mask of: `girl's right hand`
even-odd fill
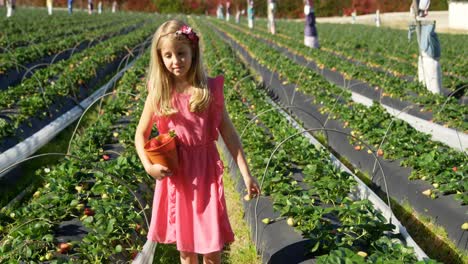
[[[157,180],[161,180],[166,177],[172,176],[172,172],[166,167],[162,165],[158,164],[151,164],[146,170],[147,173],[151,176]]]

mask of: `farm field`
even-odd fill
[[[267,32],[265,19],[258,19],[253,30],[242,19],[240,24],[203,16],[144,14],[138,12],[95,15],[57,11],[50,17],[42,9],[19,9],[13,18],[0,18],[0,263],[130,263],[146,242],[156,181],[146,173],[135,150],[134,136],[147,93],[146,86],[152,36],[159,25],[171,18],[183,19],[199,34],[204,63],[209,76],[224,75],[224,103],[242,142],[250,168],[261,184],[262,196],[246,201],[241,177],[222,139],[217,144],[224,162],[227,196],[236,198],[227,207],[238,241],[226,248],[222,263],[468,263],[468,121],[467,92],[468,88],[467,35],[441,34],[443,85],[442,95],[434,95],[416,81],[418,51],[415,36],[408,42],[407,31],[359,25],[318,24],[321,49],[311,49],[303,46],[303,23],[279,19],[275,36]],[[153,263],[179,263],[179,254],[173,245],[158,244]]]

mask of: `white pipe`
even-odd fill
[[[458,151],[465,152],[465,154],[468,150],[468,134],[465,133],[456,129],[445,127],[440,125],[412,115],[405,113],[401,113],[401,110],[392,107],[383,103],[380,103],[386,110],[389,114],[399,119],[404,121],[418,131],[424,133],[429,134],[433,140],[441,142]],[[371,99],[361,94],[351,91],[352,95],[352,100],[356,102],[364,105],[369,107],[375,102]]]

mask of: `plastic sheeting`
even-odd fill
[[[418,80],[431,92],[435,94],[440,94],[442,85],[442,76],[441,67],[439,61],[433,58],[425,52],[422,52],[422,55],[419,56],[418,63]]]
[[[153,261],[155,250],[157,246],[157,242],[149,240],[148,239],[143,248],[143,249],[136,257],[132,262],[132,264],[149,264],[153,263]]]

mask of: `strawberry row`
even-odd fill
[[[390,261],[398,258],[412,262],[417,261],[411,250],[383,235],[383,231],[391,231],[392,224],[385,224],[385,220],[372,206],[368,200],[354,201],[348,198],[349,192],[353,190],[355,183],[352,176],[335,168],[329,160],[329,153],[322,149],[317,149],[303,136],[298,136],[284,143],[271,161],[263,182],[262,191],[273,199],[274,206],[289,223],[312,241],[311,251],[317,255],[338,250],[349,250],[348,254],[342,257],[356,257],[359,250],[367,250],[369,257],[365,260],[360,256],[360,261]],[[265,164],[269,159],[270,154],[278,142],[299,132],[290,125],[288,121],[276,111],[269,111],[272,107],[265,100],[267,95],[260,92],[253,79],[242,79],[250,74],[238,59],[226,60],[222,65],[218,63],[219,58],[228,58],[233,52],[221,39],[213,34],[211,29],[199,20],[205,49],[204,53],[207,63],[211,68],[212,75],[223,73],[226,79],[225,100],[232,119],[239,131],[245,131],[241,139],[253,174],[259,177],[263,174]],[[302,171],[303,179],[296,179],[290,176],[292,167]],[[251,119],[260,113],[264,113],[256,119],[255,125],[246,127]],[[323,255],[317,260],[326,262],[328,255]],[[387,250],[382,250],[385,246],[391,245]],[[273,221],[265,218],[266,223]],[[242,84],[237,82],[243,80]]]
[[[130,52],[129,47],[133,47],[141,43],[148,38],[154,30],[154,27],[161,22],[161,18],[156,18],[147,23],[142,27],[129,34],[112,38],[105,42],[101,43],[78,54],[73,55],[69,60],[56,63],[45,69],[40,70],[34,73],[34,75],[17,86],[0,93],[0,108],[7,118],[0,118],[0,138],[11,137],[17,135],[22,131],[16,131],[21,124],[33,117],[46,118],[52,105],[59,109],[61,105],[66,98],[74,98],[79,101],[80,90],[88,94],[93,91],[85,85],[90,81],[94,79],[100,69],[111,63],[117,64],[124,54],[135,55]]]
[[[147,186],[151,186],[155,183],[144,171],[133,147],[133,136],[138,120],[130,116],[138,116],[143,106],[140,96],[134,97],[128,93],[138,94],[145,92],[144,80],[140,78],[149,62],[149,52],[124,74],[120,81],[111,100],[106,100],[96,122],[89,126],[73,139],[71,153],[58,165],[37,171],[35,176],[44,178],[44,185],[36,190],[30,200],[0,213],[0,262],[17,261],[27,262],[50,261],[89,263],[115,262],[131,260],[142,246],[147,230],[148,221],[145,215],[149,207],[144,205],[151,202],[152,192]],[[121,146],[113,150],[106,150],[106,146]]]
[[[460,105],[457,98],[453,97],[447,98],[441,95],[435,95],[431,93],[420,84],[416,82],[409,82],[403,79],[392,76],[385,72],[379,72],[372,69],[365,65],[359,64],[355,64],[332,53],[321,50],[311,49],[305,46],[295,38],[284,38],[280,36],[272,35],[260,30],[251,32],[245,27],[235,26],[226,22],[226,24],[252,35],[262,41],[266,41],[271,38],[273,44],[291,51],[292,53],[300,55],[317,64],[320,69],[327,68],[341,73],[346,80],[352,79],[367,83],[371,87],[383,91],[382,97],[386,96],[414,103],[423,106],[422,111],[431,112],[433,120],[443,122],[447,126],[458,128],[462,131],[468,131],[468,122],[459,117],[468,114],[468,110],[464,105]]]
[[[94,28],[87,28],[65,38],[61,37],[38,43],[34,41],[34,44],[22,47],[18,47],[0,54],[0,74],[16,67],[22,71],[25,64],[36,61],[47,56],[51,56],[69,49],[75,48],[81,43],[91,43],[95,41],[99,42],[104,39],[118,35],[132,29],[137,25],[142,24],[145,18],[139,17],[134,17],[129,19],[117,21],[119,23],[109,23],[97,25],[94,25]],[[66,30],[73,32],[72,28]]]
[[[338,50],[346,56],[352,57],[373,65],[378,65],[397,74],[403,74],[409,76],[414,76],[417,72],[417,58],[418,54],[416,38],[413,34],[412,40],[408,42],[408,31],[393,29],[388,29],[383,30],[378,28],[362,25],[351,25],[319,24],[318,29],[320,33],[320,40],[322,47],[330,48],[334,50]],[[463,54],[468,52],[464,44],[468,39],[465,35],[439,34],[442,51],[442,55],[440,60],[442,69],[446,76],[443,77],[444,86],[452,89],[466,81],[468,74],[467,70],[468,64],[463,58]],[[278,22],[278,32],[288,32],[289,36],[297,41],[302,39],[303,23],[282,20]]]
[[[0,22],[3,30],[3,36],[0,40],[0,46],[11,50],[18,47],[50,40],[69,35],[73,33],[79,33],[94,27],[101,25],[116,23],[124,21],[124,17],[120,15],[105,15],[96,17],[92,17],[88,15],[80,14],[76,16],[70,16],[64,12],[59,12],[55,15],[51,17],[49,15],[46,20],[40,21],[44,18],[42,10],[30,9],[32,10],[28,10],[28,19],[23,19],[19,20],[16,16],[4,21]],[[0,54],[6,51],[0,48]],[[41,27],[37,27],[38,24],[44,25]]]
[[[0,25],[6,35],[11,36],[21,34],[28,34],[33,32],[43,30],[37,25],[44,25],[43,29],[48,29],[49,25],[53,27],[52,25],[61,26],[67,26],[75,23],[79,21],[87,22],[93,19],[93,18],[86,14],[80,12],[75,15],[71,16],[66,12],[58,11],[52,16],[47,15],[47,13],[42,10],[30,8],[25,9],[20,9],[20,12],[15,12],[14,16],[7,18],[4,16],[0,17]]]
[[[434,199],[439,193],[446,194],[455,194],[454,198],[461,201],[464,205],[468,203],[466,172],[467,157],[463,154],[437,142],[431,141],[429,136],[421,133],[400,120],[394,120],[378,103],[369,108],[352,102],[349,93],[327,82],[322,76],[311,70],[301,67],[280,53],[271,49],[268,45],[257,41],[241,31],[227,27],[225,23],[215,22],[217,26],[225,31],[246,49],[252,57],[265,67],[278,73],[281,78],[290,83],[298,83],[296,90],[312,97],[313,103],[319,105],[322,113],[328,113],[331,118],[342,120],[345,128],[349,126],[352,130],[352,134],[363,139],[380,150],[385,159],[402,159],[401,165],[413,167],[411,178],[425,180],[435,185],[431,195]],[[356,150],[363,148],[356,142]],[[305,78],[308,82],[297,82]],[[382,145],[382,138],[386,139]]]

